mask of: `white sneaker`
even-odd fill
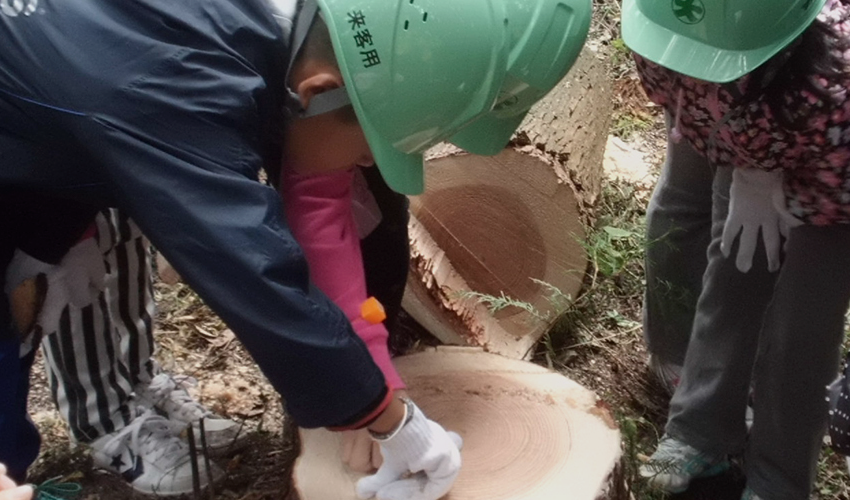
[[[665,434],[659,443],[658,447],[647,463],[641,466],[639,470],[641,476],[646,479],[654,487],[670,493],[680,493],[686,490],[693,479],[720,474],[729,468],[729,462],[725,457],[706,454],[680,441]]]
[[[138,404],[144,407],[154,409],[170,420],[185,427],[192,426],[197,448],[201,448],[201,439],[200,422],[203,418],[204,435],[208,451],[213,454],[237,448],[241,437],[246,437],[242,432],[242,425],[232,420],[224,418],[214,414],[192,398],[187,389],[198,384],[195,378],[179,375],[173,376],[167,373],[159,373],[147,386],[138,386],[135,391]]]
[[[133,489],[142,493],[164,496],[193,493],[193,477],[189,445],[177,437],[181,429],[167,419],[149,410],[138,416],[127,426],[114,433],[101,437],[90,444],[94,465],[120,475],[131,485]],[[214,481],[223,475],[222,471],[214,465],[207,469],[203,455],[199,450],[198,460],[199,483],[202,489],[209,484],[211,473]]]
[[[666,392],[672,396],[680,382],[682,370],[681,366],[671,363],[665,361],[656,355],[650,354],[648,361],[649,368]]]

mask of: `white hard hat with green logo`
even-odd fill
[[[708,81],[723,83],[735,80],[759,67],[796,39],[814,20],[827,0],[622,0],[622,34],[624,41],[632,50],[649,60],[685,75]]]
[[[417,194],[423,190],[422,153],[434,144],[451,138],[471,151],[492,151],[496,144],[503,148],[529,107],[555,85],[574,62],[587,34],[592,0],[318,0],[319,7],[328,26],[349,96],[379,168],[389,186],[402,193]],[[457,134],[469,124],[468,134]]]

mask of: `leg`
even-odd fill
[[[753,268],[747,273],[741,273],[735,266],[734,258],[725,259],[720,250],[720,243],[729,203],[728,195],[731,182],[731,168],[718,168],[715,178],[715,196],[711,243],[708,248],[708,262],[684,366],[682,381],[673,398],[667,428],[668,434],[702,451],[717,455],[725,455],[742,449],[747,436],[745,413],[751,378],[764,312],[772,296],[776,275],[768,272],[764,250],[760,242],[754,258]],[[731,254],[737,254],[737,243]]]
[[[0,292],[6,289],[5,279],[8,266],[16,249],[21,249],[37,259],[56,263],[91,222],[93,215],[88,206],[44,197],[36,193],[15,189],[0,192]],[[29,388],[29,374],[35,355],[35,349],[22,357],[18,334],[13,327],[9,304],[4,292],[0,302],[0,459],[8,468],[9,476],[18,482],[24,482],[28,468],[38,455],[40,444],[38,431],[27,415],[27,400]],[[0,133],[0,150],[12,158],[35,162],[38,156],[15,155],[22,152],[4,136]]]
[[[9,477],[19,483],[24,483],[29,465],[37,459],[40,443],[38,431],[29,419],[27,413],[27,400],[29,385],[29,372],[34,356],[34,351],[21,360],[19,340],[13,330],[11,315],[8,302],[4,295],[0,302],[0,463],[7,465]],[[6,270],[14,251],[14,245],[7,241],[0,244],[0,290],[4,290]],[[0,226],[0,234],[9,234],[2,231]]]
[[[102,436],[114,433],[131,422],[134,416],[131,397],[140,369],[141,350],[146,352],[144,358],[149,359],[152,354],[149,343],[136,341],[141,338],[137,329],[125,326],[122,320],[130,314],[125,306],[123,317],[113,313],[120,310],[117,302],[129,302],[119,294],[119,285],[126,287],[129,280],[126,274],[119,276],[119,270],[127,271],[126,261],[120,267],[117,254],[125,255],[135,239],[128,229],[122,233],[115,211],[107,210],[97,215],[98,241],[107,267],[106,287],[91,305],[81,309],[68,306],[56,334],[46,336],[43,342],[48,379],[59,411],[68,424],[73,438],[81,442],[90,443]],[[135,322],[130,320],[131,326],[135,328]]]
[[[122,359],[126,360],[133,386],[143,383],[148,383],[161,371],[154,358],[155,348],[152,319],[155,314],[152,283],[152,251],[149,243],[135,223],[119,210],[111,210],[104,213],[105,219],[101,230],[112,232],[107,241],[115,241],[105,254],[109,273],[107,277],[107,296],[117,336],[120,341]]]
[[[75,439],[90,445],[95,465],[121,475],[136,490],[147,493],[173,494],[191,491],[191,470],[188,448],[167,420],[151,411],[157,402],[141,396],[156,377],[160,379],[165,401],[171,402],[175,391],[182,398],[185,393],[165,374],[159,375],[159,367],[153,358],[154,348],[152,319],[154,307],[151,278],[151,253],[147,241],[133,222],[116,210],[107,210],[97,216],[98,238],[107,271],[104,289],[92,304],[82,309],[66,306],[57,334],[49,335],[44,342],[49,379],[58,408],[66,420]],[[205,487],[209,480],[204,464],[200,463],[200,484]],[[186,394],[185,401],[171,405],[184,408],[191,399]]]
[[[105,213],[105,226],[100,231],[109,231],[114,235],[108,239],[116,241],[106,256],[109,273],[106,282],[107,299],[122,362],[127,366],[134,393],[134,402],[142,409],[155,409],[179,425],[192,425],[198,446],[202,443],[199,420],[204,419],[204,436],[210,453],[215,453],[235,449],[235,444],[244,444],[244,439],[237,442],[237,438],[244,437],[241,424],[213,414],[189,395],[187,388],[196,385],[196,379],[184,376],[174,376],[163,371],[154,357],[156,346],[153,334],[155,311],[152,270],[153,255],[150,243],[138,227],[126,214],[119,210],[111,210]]]
[[[838,370],[841,343],[844,336],[844,318],[850,301],[850,228],[842,225],[828,227],[802,226],[793,230],[788,241],[786,257],[779,275],[773,300],[768,308],[755,373],[757,391],[755,419],[748,448],[747,463],[748,485],[764,500],[807,499],[816,474],[816,468],[826,424],[827,407],[825,386],[833,380]]]
[[[8,467],[8,476],[19,483],[25,482],[28,467],[34,462],[38,455],[40,446],[40,439],[38,431],[27,414],[27,400],[29,388],[29,375],[35,354],[34,350],[23,358],[19,358],[20,344],[15,336],[7,336],[0,341],[0,412],[0,461]]]
[[[706,250],[710,240],[713,172],[706,160],[685,141],[677,143],[668,139],[667,157],[647,211],[646,289],[644,307],[644,333],[649,352],[662,360],[679,366],[683,364],[693,322],[696,303],[702,288],[702,278],[706,265]]]

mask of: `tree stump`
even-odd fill
[[[428,416],[448,429],[459,433],[464,439],[462,472],[446,500],[624,500],[628,497],[620,468],[621,449],[619,432],[610,414],[593,393],[561,375],[534,364],[484,352],[476,348],[441,347],[434,350],[398,358],[395,364],[410,386],[410,395]],[[293,470],[293,497],[300,500],[355,500],[355,482],[362,476],[345,469],[341,461],[341,440],[338,434],[320,429],[300,431],[302,450]]]
[[[611,88],[604,61],[587,47],[565,80],[533,108],[517,132],[511,146],[495,157],[468,155],[454,147],[439,147],[428,154],[425,195],[411,198],[411,270],[403,306],[412,317],[444,343],[477,346],[511,357],[524,359],[563,307],[555,298],[578,295],[587,264],[582,244],[585,223],[592,219],[592,209],[601,188],[602,164],[611,112]],[[520,307],[506,307],[491,315],[480,296],[518,300]]]

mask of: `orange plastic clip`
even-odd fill
[[[371,324],[379,324],[386,320],[386,313],[381,303],[374,297],[370,297],[361,304],[361,314],[362,318]]]

